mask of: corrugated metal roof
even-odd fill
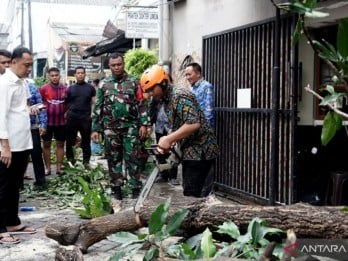
[[[104,29],[104,25],[86,24],[63,23],[59,23],[53,22],[55,23],[51,23],[51,28],[64,40],[68,42],[80,42],[95,43],[103,39],[102,35]]]

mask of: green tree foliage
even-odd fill
[[[36,77],[38,78],[34,78],[34,82],[37,87],[40,87],[47,83],[49,81],[44,77]]]
[[[293,44],[297,43],[302,33],[304,34],[316,54],[328,64],[334,72],[334,74],[332,78],[334,83],[337,85],[343,86],[345,90],[348,90],[348,38],[347,34],[348,30],[348,19],[342,19],[338,22],[338,26],[336,43],[336,47],[334,46],[324,39],[313,39],[306,26],[305,19],[309,19],[322,18],[330,15],[316,10],[317,4],[317,0],[292,0],[291,2],[283,3],[275,5],[279,8],[299,15],[299,17],[293,37]],[[321,136],[321,141],[324,146],[328,144],[342,126],[342,122],[343,118],[348,118],[348,115],[344,115],[339,109],[343,99],[348,95],[347,91],[338,93],[335,90],[334,86],[328,85],[322,89],[325,95],[320,104],[322,106],[327,106],[330,110],[326,115],[324,121]],[[270,1],[275,4],[273,0]]]
[[[135,234],[128,232],[119,232],[108,237],[109,240],[116,242],[120,244],[120,250],[116,252],[110,261],[129,260],[140,250],[145,250],[143,261],[157,260],[164,260],[168,257],[183,260],[191,260],[216,258],[222,256],[230,258],[244,258],[248,260],[258,260],[261,256],[266,246],[270,243],[269,238],[275,235],[280,238],[284,235],[284,231],[276,228],[268,227],[265,221],[257,217],[251,221],[245,234],[241,235],[239,228],[232,221],[226,222],[217,227],[216,233],[232,239],[228,242],[219,242],[215,240],[213,234],[208,227],[201,233],[187,239],[181,239],[177,243],[165,244],[164,241],[170,237],[175,235],[181,224],[188,214],[188,210],[182,208],[176,212],[169,218],[169,211],[171,199],[169,197],[166,202],[159,205],[152,214],[149,222],[148,233],[143,233]],[[276,260],[280,259],[282,254],[283,244],[278,242],[273,253]]]
[[[158,58],[154,51],[150,51],[152,50],[138,49],[134,49],[127,51],[125,54],[125,68],[128,73],[133,76],[139,79],[144,71],[152,65],[156,64],[158,62]]]

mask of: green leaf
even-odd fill
[[[238,237],[237,240],[238,243],[245,244],[251,241],[252,238],[250,233],[249,232],[245,234]]]
[[[154,234],[154,240],[153,242],[155,243],[160,242],[169,237],[170,236],[164,229],[160,231],[158,231],[158,232]]]
[[[164,204],[160,204],[152,214],[150,218],[149,225],[149,232],[150,234],[154,234],[160,231],[165,223],[166,219],[168,215],[169,208],[171,200],[171,198],[168,198]]]
[[[329,15],[329,13],[328,13],[317,11],[311,10],[313,11],[307,12],[305,12],[305,16],[309,18],[321,18],[328,17]]]
[[[195,259],[196,256],[194,251],[192,251],[189,245],[185,243],[181,243],[181,245],[184,255],[185,260],[190,259]]]
[[[240,235],[240,233],[239,229],[235,223],[231,221],[227,221],[229,222],[225,222],[221,225],[217,227],[219,228],[216,232],[220,233],[221,234],[226,234],[233,238],[233,239],[237,239]]]
[[[303,26],[303,22],[302,19],[298,19],[298,21],[297,21],[295,29],[292,40],[292,45],[295,46],[298,42],[300,38],[302,31]]]
[[[338,24],[337,39],[337,48],[339,53],[344,57],[348,57],[348,36],[347,38],[348,32],[348,19],[341,19]]]
[[[261,233],[261,228],[262,220],[260,218],[256,217],[249,223],[247,232],[251,235],[252,244],[255,245],[260,239],[262,234]]]
[[[193,236],[186,240],[186,244],[190,246],[191,249],[198,248],[200,247],[200,243],[202,239],[202,233],[200,234],[196,234],[198,235]]]
[[[266,246],[270,243],[266,238],[263,237],[258,240],[256,248],[257,247],[261,246],[260,247],[260,248],[264,248]]]
[[[87,194],[91,192],[88,184],[83,178],[78,176],[77,179],[82,186],[85,193],[87,193]]]
[[[201,249],[203,253],[203,258],[208,258],[213,257],[216,252],[216,248],[213,242],[212,238],[212,234],[209,229],[210,228],[206,228],[203,234],[201,242]]]
[[[170,256],[168,257],[173,257],[177,259],[185,260],[192,259],[190,258],[184,254],[184,251],[181,245],[177,244],[173,245],[170,245],[166,247],[165,252],[166,250],[166,255]]]
[[[175,213],[169,221],[166,227],[166,230],[169,235],[174,235],[177,230],[180,226],[182,222],[188,214],[189,213],[187,209],[180,209]]]
[[[323,146],[326,146],[333,137],[335,136],[336,132],[336,128],[337,124],[335,118],[333,114],[334,114],[333,112],[329,111],[326,115],[324,119],[323,128],[322,126],[321,141]]]
[[[90,212],[83,209],[72,209],[82,218],[91,219],[92,217],[90,214]]]
[[[340,129],[343,125],[343,123],[342,125],[343,120],[342,116],[336,113],[334,113],[334,117],[336,124],[336,131]]]
[[[282,230],[281,229],[268,227],[264,226],[262,226],[261,229],[261,237],[259,238],[263,239],[266,235],[271,234],[279,234],[277,233],[281,234],[286,232]]]
[[[287,3],[283,3],[277,4],[278,8],[286,10],[292,12],[300,14],[305,14],[303,13],[309,12],[313,9],[309,8],[303,4],[298,2],[285,2]]]
[[[331,94],[331,95],[335,93],[335,90],[333,86],[331,85],[325,85],[327,86],[323,89],[327,91]]]
[[[315,9],[317,5],[317,0],[308,0],[304,2],[304,5],[311,9]]]
[[[154,259],[156,258],[159,256],[159,252],[158,248],[152,248],[146,252],[144,256],[143,260],[148,261],[156,260]]]
[[[111,257],[110,257],[109,261],[118,261],[122,260],[122,259],[126,254],[126,252],[124,251],[116,251],[114,255]]]
[[[334,62],[338,62],[339,60],[338,55],[337,57],[337,52],[333,46],[327,42],[323,40],[324,43],[322,43],[316,40],[312,40],[313,45],[318,49],[319,53],[318,55],[323,59],[326,59]]]

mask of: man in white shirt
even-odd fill
[[[29,89],[25,80],[32,70],[33,60],[32,54],[29,49],[23,47],[19,47],[13,50],[10,67],[0,78],[0,243],[5,244],[11,244],[20,243],[19,239],[13,236],[14,234],[35,233],[35,229],[22,225],[18,215],[19,197],[19,190],[28,161],[29,151],[33,147],[30,126],[28,100],[30,96]]]
[[[0,76],[5,73],[7,67],[8,68],[9,68],[11,57],[11,53],[9,51],[2,49],[0,49]]]

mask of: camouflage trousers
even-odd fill
[[[141,164],[139,155],[141,150],[141,142],[138,135],[139,128],[125,128],[114,130],[108,130],[104,131],[105,137],[105,155],[107,160],[108,166],[111,182],[113,186],[120,186],[123,184],[123,180],[127,178],[123,176],[123,161],[125,165],[124,168],[126,172],[130,177],[129,182],[133,188],[139,188],[143,185],[140,180],[140,172],[139,174]]]

